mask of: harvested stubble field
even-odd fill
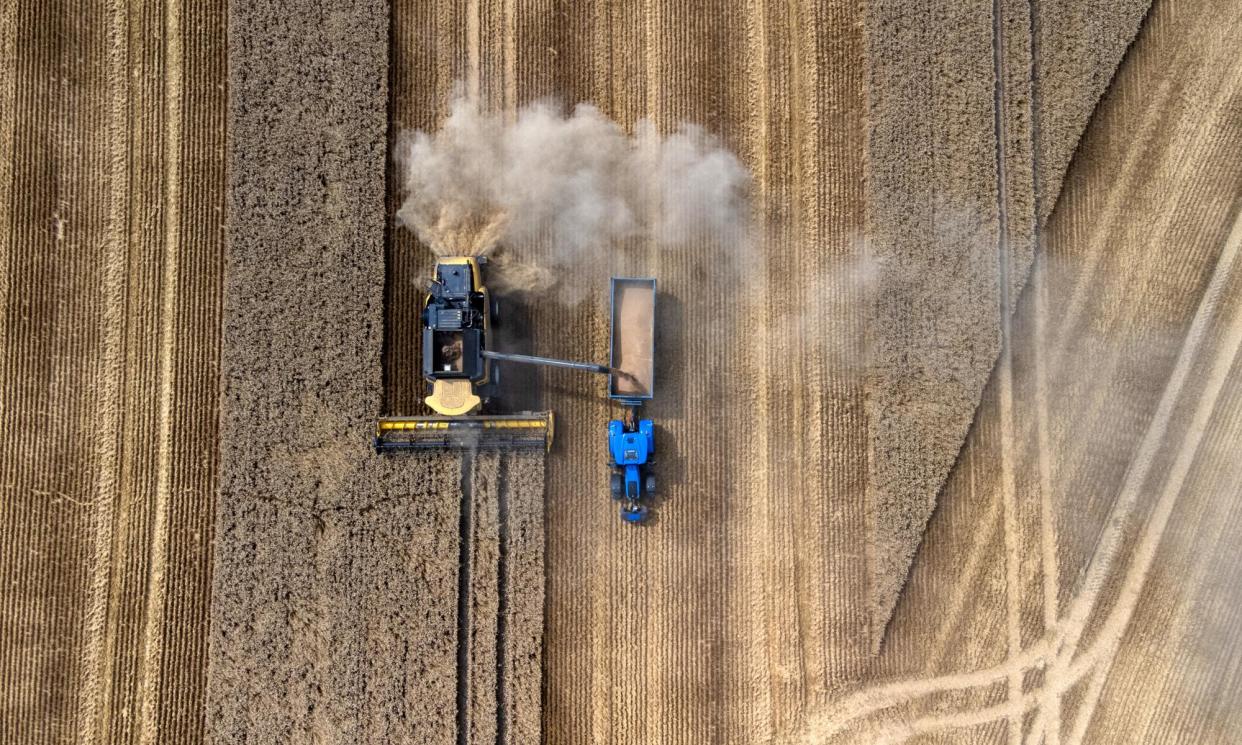
[[[1242,267],[1242,4],[1235,0],[916,2],[620,2],[363,0],[330,8],[311,2],[126,5],[14,2],[0,6],[0,387],[0,742],[817,743],[821,742],[1230,743],[1242,729],[1242,501]],[[550,455],[375,457],[367,446],[375,413],[420,413],[418,304],[432,254],[392,220],[402,197],[388,154],[398,131],[439,127],[456,84],[497,112],[548,96],[591,103],[627,129],[648,116],[665,132],[685,120],[715,132],[755,175],[756,261],[724,257],[706,244],[668,251],[635,239],[576,275],[583,301],[527,298],[505,328],[515,349],[574,359],[606,359],[608,275],[657,276],[657,519],[640,530],[621,524],[606,497],[603,383],[558,372],[509,376],[510,406],[557,412],[557,445]]]

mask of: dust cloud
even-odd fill
[[[589,103],[579,103],[570,111],[548,100],[522,107],[514,116],[483,112],[474,100],[457,94],[439,132],[409,131],[399,135],[395,150],[404,200],[397,214],[397,223],[413,232],[438,255],[475,255],[493,258],[492,275],[512,289],[547,290],[553,277],[607,264],[611,253],[644,243],[658,248],[706,250],[723,268],[738,264],[749,247],[751,175],[745,166],[713,136],[697,125],[682,123],[671,133],[661,134],[650,119],[639,120],[631,135]]]

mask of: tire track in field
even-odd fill
[[[156,449],[156,474],[152,510],[152,530],[150,540],[141,658],[138,673],[140,696],[138,740],[142,743],[158,742],[158,704],[162,688],[161,664],[166,644],[167,630],[169,530],[173,460],[173,401],[175,393],[176,368],[178,281],[181,268],[181,215],[182,184],[181,163],[184,60],[182,10],[179,0],[166,0],[164,12],[165,62],[163,96],[164,100],[163,165],[163,269],[160,284],[158,359],[156,430],[154,434]]]
[[[1071,744],[1082,742],[1125,631],[1140,598],[1142,588],[1154,562],[1160,542],[1202,439],[1242,343],[1242,303],[1235,302],[1234,316],[1219,342],[1220,353],[1212,362],[1205,384],[1208,392],[1201,397],[1187,431],[1187,440],[1180,449],[1162,493],[1149,521],[1151,525],[1138,544],[1132,561],[1137,563],[1138,570],[1129,574],[1120,591],[1121,604],[1102,628],[1099,637],[1106,640],[1098,686],[1093,684],[1083,705],[1079,710]],[[1213,310],[1221,303],[1226,289],[1230,284],[1242,246],[1242,213],[1240,211],[1206,292],[1205,304]],[[1190,332],[1196,349],[1210,332],[1207,328],[1209,316],[1197,316]],[[1076,650],[1077,639],[1065,649],[1065,656],[1071,658]]]
[[[1011,289],[1009,203],[1007,168],[1008,160],[1008,112],[1006,92],[1008,84],[1004,21],[1004,0],[993,0],[992,44],[995,85],[993,100],[996,149],[996,203],[998,223],[997,270],[1001,349],[999,359],[1000,465],[1005,563],[1006,640],[1010,659],[1019,652],[1022,644],[1019,612],[1020,592],[1019,567],[1020,562],[1015,477],[1014,416]],[[1010,745],[1017,745],[1021,735],[1021,712],[1010,710],[1007,725]],[[1022,695],[1022,674],[1013,671],[1008,677],[1007,698],[1011,703]]]
[[[462,508],[459,515],[456,629],[454,741],[463,745],[516,745],[540,739],[542,603],[542,489],[543,453],[478,451],[464,454],[460,471]]]
[[[1210,420],[1242,343],[1242,304],[1235,304],[1234,314],[1210,368],[1205,389],[1199,397],[1186,439],[1181,445],[1172,471],[1131,556],[1117,604],[1109,613],[1096,638],[1081,656],[1076,657],[1077,644],[1060,644],[1060,638],[1083,630],[1086,624],[1063,623],[1044,649],[1057,651],[1051,658],[1053,672],[1043,686],[1021,697],[1023,713],[1041,704],[1049,691],[1057,698],[1076,685],[1088,674],[1092,674],[1084,703],[1078,710],[1069,743],[1083,742],[1091,716],[1154,561],[1159,545]],[[1231,281],[1242,236],[1242,222],[1240,218],[1221,258],[1188,339],[1192,352],[1184,358],[1188,370],[1203,339],[1207,336],[1206,328],[1222,298],[1223,290]],[[927,717],[880,732],[885,737],[917,735],[939,729],[969,726],[1013,714],[1002,705],[976,711]],[[1182,376],[1165,390],[1175,399],[1184,390],[1186,378]],[[1042,658],[1020,668],[1024,672],[1046,666],[1049,660]],[[1110,524],[1120,530],[1127,514],[1112,517]],[[1149,468],[1143,466],[1139,484],[1146,481]],[[1096,597],[1103,581],[1094,584]],[[1155,462],[1153,456],[1141,462],[1148,464]],[[1037,739],[1037,726],[1032,732],[1032,738]],[[1009,671],[1019,666],[1005,665]],[[1054,671],[1061,666],[1061,675]]]
[[[1118,505],[1126,516],[1137,509],[1151,464],[1163,442],[1175,404],[1187,382],[1193,360],[1197,355],[1207,328],[1221,300],[1220,296],[1234,269],[1242,234],[1242,222],[1236,222],[1223,247],[1202,300],[1197,310],[1153,419],[1156,429],[1149,428],[1135,455],[1118,497]],[[1083,581],[1083,586],[1089,594],[1090,605],[1082,593],[1068,608],[1067,638],[1062,642],[1072,657],[1094,606],[1095,600],[1108,576],[1113,557],[1120,549],[1121,537],[1117,531],[1102,534]],[[1202,115],[1188,116],[1193,135],[1183,135],[1191,142],[1206,142],[1209,146],[1208,154],[1222,149],[1206,133],[1220,129],[1221,115],[1229,110],[1224,105],[1233,94],[1234,86],[1220,85]],[[1178,154],[1173,177],[1178,185],[1185,183],[1197,172],[1197,159]],[[1156,235],[1168,235],[1170,222],[1179,210],[1167,209],[1160,217]],[[1240,70],[1235,62],[1221,79],[1236,80]],[[1228,47],[1224,39],[1217,37],[1216,44]],[[1055,677],[1057,670],[1055,663],[1050,674]],[[1193,86],[1192,91],[1199,92],[1199,86]],[[1105,559],[1101,563],[1101,550]]]
[[[1029,283],[1034,294],[1034,355],[1036,452],[1039,496],[1040,562],[1043,598],[1043,625],[1045,630],[1052,628],[1057,621],[1060,584],[1056,524],[1053,507],[1052,448],[1049,432],[1049,402],[1047,360],[1048,349],[1047,328],[1048,319],[1046,255],[1042,249],[1043,231],[1037,228],[1033,234],[1031,279]],[[1027,0],[1030,46],[1030,97],[1027,111],[1030,118],[1030,135],[1033,143],[1032,160],[1033,209],[1036,227],[1045,215],[1042,177],[1043,161],[1041,149],[1041,82],[1040,8],[1036,0]],[[1050,716],[1054,723],[1045,745],[1060,745],[1060,697],[1048,696],[1040,703],[1040,716]]]
[[[473,626],[471,618],[472,583],[471,578],[474,525],[473,518],[474,498],[474,469],[476,454],[466,452],[461,459],[461,508],[459,513],[458,540],[457,613],[456,640],[456,740],[459,745],[467,745],[470,741],[472,699],[470,654]]]
[[[80,666],[79,698],[75,731],[80,742],[93,742],[108,730],[108,711],[100,712],[101,704],[111,701],[111,642],[108,632],[111,570],[113,559],[114,521],[121,453],[117,450],[123,413],[120,403],[124,334],[123,321],[127,240],[127,204],[130,183],[127,143],[129,97],[125,86],[129,49],[123,29],[127,28],[126,6],[118,0],[109,2],[107,112],[109,186],[105,244],[103,324],[103,352],[96,387],[99,403],[98,418],[104,422],[98,443],[93,546],[87,600],[83,614],[83,637],[85,641]]]
[[[1050,692],[1058,697],[1071,689],[1080,680],[1094,670],[1098,660],[1095,654],[1091,654],[1070,665],[1071,674],[1067,679],[1020,694],[1017,698],[993,705],[972,710],[922,715],[911,719],[882,723],[869,732],[881,743],[896,743],[921,735],[949,729],[963,729],[993,722],[1011,716],[1016,709],[1020,717],[1040,707],[1044,694]]]
[[[1120,635],[1125,631],[1125,622],[1134,609],[1124,602],[1109,609],[1099,608],[1098,591],[1103,581],[1093,577],[1082,585],[1085,589],[1067,603],[1067,616],[1054,625],[1047,622],[1056,616],[1055,585],[1050,584],[1052,578],[1044,574],[1044,617],[1045,635],[1022,654],[1000,665],[973,672],[930,679],[901,681],[848,697],[837,711],[851,717],[850,722],[876,714],[883,710],[932,695],[995,684],[1018,672],[1032,673],[1048,665],[1057,665],[1058,673],[1044,671],[1045,684],[1036,689],[1045,704],[1051,700],[1059,703],[1060,694],[1077,682],[1098,663],[1109,664],[1114,652],[1110,645],[1120,644]],[[1198,200],[1212,202],[1216,182],[1211,175],[1199,180],[1201,170],[1194,164],[1224,162],[1232,136],[1218,137],[1212,133],[1225,122],[1221,113],[1232,109],[1223,104],[1225,93],[1221,93],[1216,102],[1209,102],[1200,107],[1208,111],[1208,115],[1188,117],[1175,128],[1167,151],[1163,192],[1199,195]],[[1121,517],[1132,519],[1136,512],[1132,493],[1144,483],[1139,471],[1144,471],[1153,478],[1160,474],[1150,470],[1152,457],[1150,444],[1167,440],[1170,402],[1181,401],[1190,395],[1185,373],[1192,361],[1203,356],[1201,335],[1205,318],[1215,315],[1214,289],[1203,294],[1198,304],[1187,316],[1194,316],[1189,322],[1192,329],[1183,340],[1183,349],[1174,361],[1165,383],[1165,388],[1147,431],[1138,446],[1129,472],[1114,504],[1115,510],[1109,522],[1114,523]],[[1226,244],[1215,267],[1208,266],[1202,287],[1219,288],[1232,270],[1236,248]],[[1036,726],[1029,734],[1028,741],[1037,742],[1043,729],[1049,741],[1055,741],[1059,729],[1054,708],[1036,703]],[[1075,658],[1076,648],[1065,644],[1073,637],[1081,638],[1088,622],[1099,616],[1101,611],[1107,611],[1104,628],[1107,632],[1096,637],[1095,642]],[[1048,366],[1058,364],[1056,357],[1036,354],[1036,409],[1048,404],[1046,384],[1039,379],[1046,375]],[[1176,204],[1160,210],[1154,219],[1156,230],[1149,235],[1162,236],[1164,240],[1179,240],[1169,215],[1180,211]],[[1141,104],[1159,108],[1160,102],[1174,95],[1193,98],[1201,94],[1179,91],[1171,83],[1157,87]],[[1136,552],[1129,560],[1128,582],[1139,587],[1147,577],[1142,556]],[[1045,318],[1039,318],[1039,308],[1048,306],[1038,282],[1032,289],[1036,294],[1036,332],[1046,337]],[[1102,220],[1089,225],[1090,242],[1102,245],[1100,239],[1109,221]],[[1111,563],[1103,561],[1108,551],[1097,551],[1093,560],[1097,570],[1109,563],[1113,568],[1126,565],[1117,555]],[[1038,480],[1046,485],[1052,481],[1051,465],[1045,459],[1036,465],[1040,473]],[[1123,197],[1110,190],[1106,197],[1112,205],[1111,214],[1117,214]],[[1121,152],[1127,163],[1136,163],[1144,154],[1127,148]],[[1098,536],[1102,550],[1115,541],[1114,531],[1108,531]],[[1154,518],[1146,524],[1157,531],[1145,533],[1150,541],[1155,541],[1163,527],[1153,522]],[[1102,680],[1088,689],[1088,702],[1104,687]],[[1082,297],[1084,282],[1071,286],[1076,300]],[[1238,75],[1227,72],[1223,75],[1214,75],[1212,80],[1236,80]],[[1089,611],[1078,610],[1074,618],[1070,617],[1076,606],[1089,601]],[[1071,735],[1085,730],[1086,724],[1076,720]],[[1149,109],[1138,113],[1142,122],[1152,121]],[[1048,535],[1041,539],[1045,556],[1049,553]],[[1211,66],[1200,59],[1192,69],[1205,69]],[[1068,680],[1057,679],[1066,668],[1072,672]],[[1222,49],[1227,47],[1216,34],[1215,47]],[[1216,395],[1210,389],[1203,394],[1208,402]],[[1048,349],[1048,345],[1037,340],[1036,349]],[[1039,425],[1040,413],[1036,411],[1037,426],[1043,426],[1046,438],[1046,423]],[[1058,352],[1064,352],[1067,343],[1061,342]],[[1053,562],[1043,561],[1046,573]],[[955,720],[951,714],[948,719],[937,721],[950,723]],[[1181,58],[1182,47],[1173,46]],[[1193,404],[1179,405],[1178,412]],[[972,719],[981,716],[975,712],[969,714]],[[1044,513],[1051,517],[1051,509],[1043,509]],[[1168,83],[1167,79],[1151,82]],[[1041,530],[1052,529],[1051,523]],[[1044,453],[1050,449],[1041,444]],[[1086,307],[1084,301],[1077,312]],[[1194,203],[1195,197],[1185,197]]]
[[[1036,434],[1038,480],[1040,496],[1040,546],[1043,600],[1043,622],[1045,630],[1055,627],[1059,613],[1058,602],[1060,586],[1057,546],[1056,518],[1053,507],[1052,448],[1049,432],[1049,402],[1047,360],[1048,343],[1047,336],[1048,313],[1046,268],[1047,256],[1037,251],[1032,285],[1035,298],[1034,327],[1036,352],[1034,357]],[[1060,745],[1060,697],[1047,696],[1040,706],[1040,715],[1051,719],[1045,745]]]
[[[1232,318],[1197,403],[1187,439],[1182,442],[1172,473],[1128,561],[1122,591],[1093,642],[1078,661],[1078,645],[1121,552],[1127,525],[1142,506],[1139,500],[1187,387],[1191,370],[1202,357],[1204,345],[1235,270],[1242,240],[1242,217],[1238,218],[1221,252],[1150,423],[1135,454],[1082,581],[1082,588],[1072,601],[1066,614],[1039,643],[999,665],[968,673],[891,684],[845,698],[827,723],[811,727],[816,736],[830,737],[842,731],[850,722],[927,695],[988,685],[1046,667],[1045,688],[1051,687],[1057,696],[1077,683],[1085,673],[1102,663],[1105,670],[1089,688],[1087,703],[1080,711],[1071,742],[1078,742],[1087,725],[1081,721],[1092,709],[1137,602],[1186,475],[1238,349],[1242,346],[1242,313]],[[947,727],[959,727],[1014,714],[1003,706],[976,712],[954,713],[923,720],[917,725],[903,725],[900,731],[911,735]],[[1042,691],[1036,702],[1047,696]]]

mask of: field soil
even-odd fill
[[[370,0],[329,7],[310,2],[110,5],[18,2],[0,5],[0,620],[0,742],[822,743],[1230,743],[1242,729],[1239,460],[1242,437],[1242,84],[1240,0],[1101,0],[740,3]],[[377,458],[368,447],[375,414],[422,412],[418,313],[432,253],[392,221],[401,199],[389,145],[401,129],[436,130],[458,85],[498,112],[548,96],[592,103],[627,129],[649,116],[663,132],[692,121],[720,137],[754,173],[757,241],[724,249],[704,242],[669,251],[635,239],[563,280],[576,304],[546,296],[506,298],[505,350],[601,362],[609,357],[608,276],[657,277],[655,398],[643,411],[657,421],[658,494],[649,526],[624,526],[608,496],[604,425],[618,413],[598,375],[505,368],[506,408],[557,413],[553,452]]]
[[[973,420],[1035,252],[1037,227],[1058,197],[1059,184],[1087,119],[1146,11],[1145,2],[1112,5],[909,3],[761,5],[732,4],[472,5],[398,3],[393,11],[393,128],[436,129],[452,87],[460,82],[488,108],[509,111],[543,96],[594,103],[626,128],[649,116],[666,132],[686,120],[704,125],[740,155],[755,175],[760,247],[725,252],[706,244],[668,251],[640,243],[618,247],[606,266],[583,267],[564,280],[587,300],[567,307],[539,297],[528,300],[519,339],[524,351],[576,359],[605,359],[609,350],[607,275],[659,277],[656,395],[647,412],[656,419],[659,496],[654,524],[639,532],[620,524],[606,498],[607,468],[600,458],[605,422],[619,413],[604,401],[599,382],[551,371],[518,408],[552,408],[558,415],[558,443],[548,463],[548,582],[544,725],[548,742],[752,742],[802,736],[818,707],[878,674],[874,658],[929,518]],[[417,411],[419,388],[397,374],[417,362],[417,301],[432,257],[400,229],[390,234],[387,393],[395,411]]]
[[[1235,741],[1242,704],[1234,684],[1242,659],[1237,639],[1242,605],[1232,577],[1237,571],[1240,530],[1235,487],[1242,469],[1237,453],[1242,392],[1242,212],[1242,163],[1234,156],[1242,133],[1242,71],[1232,50],[1242,29],[1242,4],[1157,3],[1086,134],[1045,234],[1032,276],[1005,331],[1005,343],[973,428],[934,515],[885,643],[861,689],[826,702],[800,733],[803,742],[873,742],[1222,743]]]
[[[175,1],[160,4],[11,2],[0,3],[0,743],[197,742],[203,725],[213,513],[218,480],[217,423],[224,188],[225,10],[223,1],[192,4]]]

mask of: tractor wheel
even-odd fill
[[[644,490],[646,494],[651,494],[655,493],[657,486],[656,478],[654,474],[646,474],[644,481]]]
[[[622,475],[618,473],[613,473],[610,478],[610,490],[614,498],[619,498],[623,493],[624,485]]]

